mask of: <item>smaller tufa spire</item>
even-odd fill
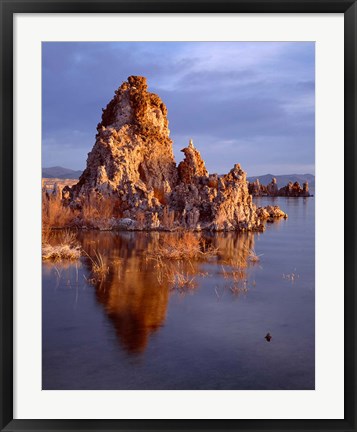
[[[194,147],[192,139],[190,139],[188,147],[186,147],[181,150],[185,156],[184,160],[179,163],[178,167],[178,171],[179,177],[183,183],[188,184],[197,183],[201,177],[208,177],[208,172],[205,166],[205,164],[201,156],[199,151]]]

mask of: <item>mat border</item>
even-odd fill
[[[356,108],[356,78],[357,10],[356,1],[333,0],[275,1],[271,0],[227,1],[137,1],[91,1],[73,2],[69,0],[55,1],[48,0],[36,1],[20,1],[0,0],[1,43],[0,54],[1,87],[0,118],[0,279],[0,431],[76,431],[83,430],[110,431],[114,430],[125,431],[195,431],[199,430],[280,431],[356,431],[356,294],[355,266],[356,262],[356,216],[355,212],[356,192]],[[345,416],[343,420],[153,420],[17,420],[13,419],[13,211],[13,120],[13,16],[18,13],[344,13],[344,107],[345,111],[344,130],[344,163],[345,167],[344,182],[344,209],[345,219],[344,223],[345,261],[344,269],[345,283],[344,308],[345,312],[344,353],[345,374],[344,383]]]

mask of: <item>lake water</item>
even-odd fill
[[[77,264],[43,263],[43,358],[43,389],[303,389],[315,389],[315,323],[314,198],[261,198],[254,201],[259,205],[277,204],[289,215],[288,219],[269,224],[265,232],[253,234],[221,233],[207,236],[206,242],[219,249],[218,255],[207,262],[174,263],[174,270],[186,277],[186,284],[177,280],[167,281],[149,257],[157,248],[161,237],[170,234],[133,232],[80,232],[78,237],[83,248],[92,257],[97,250],[103,257],[110,270],[105,280],[100,283],[92,280],[91,261],[85,257]],[[252,262],[248,256],[252,249],[259,257],[259,263]],[[270,343],[264,338],[268,331],[272,337]]]

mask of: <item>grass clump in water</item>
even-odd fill
[[[147,256],[148,261],[153,261],[158,283],[161,285],[167,283],[173,288],[181,292],[191,291],[199,285],[196,277],[205,277],[209,274],[198,271],[197,264],[217,255],[218,249],[213,248],[206,240],[199,235],[191,232],[180,231],[172,234],[166,234],[162,236],[155,250],[151,252]]]
[[[197,259],[208,258],[217,254],[217,250],[207,245],[205,241],[201,241],[198,236],[191,232],[178,233],[165,235],[159,245],[157,250],[153,253],[153,257],[157,259],[182,260]]]
[[[248,260],[252,263],[258,263],[260,260],[260,256],[261,258],[262,254],[257,254],[254,248],[251,248],[248,253]]]
[[[55,244],[51,244],[52,236],[50,229],[43,228],[42,239],[42,257],[43,261],[56,261],[56,262],[64,260],[78,260],[81,255],[81,248],[77,242],[75,233],[67,230],[61,233],[61,238],[59,243]]]
[[[93,277],[93,278],[89,280],[90,282],[94,284],[98,282],[103,282],[106,278],[109,272],[109,267],[106,263],[102,255],[96,249],[93,256],[90,256],[86,251],[85,253],[89,259],[91,263],[91,269]]]

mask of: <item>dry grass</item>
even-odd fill
[[[163,261],[159,256],[155,260],[155,264],[154,266],[156,273],[157,280],[160,285],[170,285],[171,289],[175,289],[181,292],[191,290],[197,287],[197,283],[196,276],[207,276],[209,273],[201,273],[195,270],[190,261],[189,264],[192,265],[188,268],[182,268],[181,262],[177,261]]]
[[[66,229],[66,230],[60,232],[61,242],[62,244],[66,244],[71,246],[75,246],[77,243],[76,233],[70,230]]]
[[[55,245],[46,244],[42,246],[42,258],[45,262],[50,260],[56,262],[64,260],[78,260],[81,255],[81,250],[80,246],[76,245],[77,246],[72,246],[67,244],[63,244]]]
[[[240,250],[234,257],[226,260],[224,260],[224,264],[229,267],[235,269],[246,269],[248,266],[248,256],[246,252]]]
[[[52,238],[52,233],[51,229],[48,224],[46,224],[42,223],[42,244],[43,246],[49,244],[50,242],[51,236]]]
[[[112,218],[116,218],[121,217],[122,213],[122,205],[119,199],[109,198],[104,197],[94,193],[87,198],[82,200],[81,206],[80,217],[81,221],[83,224],[95,227],[99,227],[103,229],[111,229],[111,224]]]
[[[164,236],[160,245],[157,252],[162,258],[177,260],[186,259],[191,259],[199,256],[201,252],[199,239],[192,233],[189,232],[185,233],[172,236]]]
[[[260,260],[260,258],[263,254],[258,255],[255,250],[254,248],[250,248],[248,252],[248,258],[249,262],[254,263],[258,263]]]
[[[92,222],[92,221],[97,219],[100,217],[100,213],[99,209],[97,205],[93,205],[90,200],[86,200],[82,202],[81,215],[81,220],[85,223]]]
[[[203,272],[197,267],[200,265],[201,261],[187,259],[183,260],[173,259],[168,259],[160,254],[155,255],[151,254],[146,256],[146,265],[150,265],[151,269],[153,264],[158,284],[161,285],[168,285],[170,289],[179,291],[182,294],[195,289],[198,285],[198,278],[203,278],[211,275],[207,272]]]
[[[229,260],[226,264],[227,267],[221,266],[223,278],[227,280],[227,282],[224,287],[229,290],[232,294],[237,295],[244,294],[248,292],[248,286],[247,271],[248,263],[250,259],[250,251],[248,248],[243,251],[243,253],[238,255],[233,259]],[[252,249],[252,253],[253,261],[257,256],[255,253],[254,249]],[[256,260],[251,262],[257,262]],[[254,284],[255,287],[255,281]]]
[[[75,233],[68,230],[63,231],[59,234],[60,240],[54,238],[53,234],[49,228],[43,225],[42,234],[42,259],[45,261],[54,261],[56,262],[64,260],[78,260],[81,255],[81,247],[77,242]]]
[[[160,243],[156,250],[149,255],[148,259],[154,262],[154,267],[156,272],[157,280],[160,285],[167,283],[171,285],[172,289],[176,289],[181,292],[185,292],[191,290],[197,286],[197,276],[206,277],[209,273],[201,273],[193,265],[191,260],[198,260],[207,259],[217,254],[217,250],[207,245],[205,241],[201,240],[198,236],[191,232],[177,232],[179,233],[163,235]]]
[[[173,274],[170,281],[172,286],[172,289],[176,289],[180,291],[185,290],[191,290],[197,287],[197,282],[195,276],[190,275],[188,272],[178,272],[174,274]]]
[[[44,192],[42,195],[42,221],[43,225],[52,228],[61,228],[68,227],[72,225],[74,220],[77,215],[70,207],[63,205],[61,199],[54,197],[49,196]]]
[[[233,283],[230,287],[230,291],[235,295],[237,295],[244,294],[248,292],[248,287],[247,280],[244,280],[239,283],[237,282]]]
[[[233,282],[238,282],[244,279],[246,275],[246,273],[243,269],[239,268],[231,268],[230,270],[226,270],[224,266],[222,264],[222,272],[224,279],[229,279],[235,281]]]
[[[46,224],[42,224],[42,259],[45,261],[52,261],[73,260],[77,260],[80,258],[82,250],[76,239],[76,234],[69,230],[65,230],[59,233],[58,232],[59,239],[54,237],[52,229]]]
[[[184,260],[208,258],[217,254],[218,251],[208,246],[205,241],[200,241],[200,238],[192,232],[181,232],[176,234],[164,235],[156,251],[151,255],[155,258],[174,260]]]
[[[93,283],[99,282],[103,282],[106,278],[109,272],[109,266],[106,264],[104,259],[102,255],[96,249],[93,256],[91,256],[86,252],[84,252],[85,254],[89,259],[91,263],[91,269],[93,276],[93,278],[89,281]]]
[[[287,274],[283,274],[283,279],[285,279],[291,282],[292,283],[294,283],[296,279],[300,278],[299,277],[299,274],[292,272],[294,273]]]
[[[222,264],[222,273],[224,278],[230,281],[226,284],[226,288],[227,288],[233,293],[231,294],[237,295],[248,292],[248,281],[246,278],[246,274],[243,269],[235,268],[231,268],[230,270],[226,270]],[[216,291],[217,297],[218,295]]]
[[[260,258],[263,254],[258,255],[253,247],[250,248],[246,246],[241,249],[237,251],[234,257],[224,261],[225,265],[230,267],[233,269],[244,269],[251,265],[256,264],[260,262]]]

